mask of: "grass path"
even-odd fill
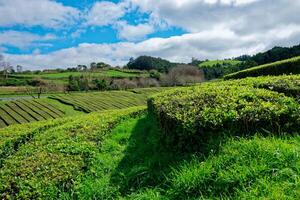
[[[278,137],[269,137],[265,138],[258,136],[247,138],[227,138],[207,144],[210,148],[206,147],[206,152],[195,154],[180,154],[165,148],[160,142],[158,125],[153,117],[145,115],[140,117],[126,120],[119,124],[107,137],[102,144],[100,150],[96,154],[88,171],[75,181],[74,190],[64,193],[60,198],[65,199],[165,199],[255,199],[259,198],[268,199],[299,199],[300,195],[300,136],[282,138]]]

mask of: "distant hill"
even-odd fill
[[[233,73],[225,76],[224,79],[237,79],[249,77],[266,76],[273,76],[287,74],[300,74],[300,56],[298,56],[293,58],[282,60],[275,62],[262,65],[251,68]]]
[[[261,65],[278,61],[291,58],[298,56],[300,56],[300,44],[292,47],[275,47],[265,52],[259,53],[253,56],[245,55],[241,56],[236,58],[236,60],[245,61],[252,61],[257,63],[257,65]]]
[[[247,62],[237,60],[233,60],[227,59],[229,60],[214,60],[201,62],[198,64],[199,68],[203,70],[205,77],[208,80],[222,77],[227,74],[228,74],[245,69],[248,65]]]
[[[199,63],[199,67],[213,67],[213,66],[218,64],[221,65],[236,65],[242,62],[243,61],[235,60],[208,60],[210,61],[205,61],[200,64]]]
[[[129,69],[148,70],[157,70],[160,72],[168,72],[170,68],[171,68],[177,65],[176,64],[164,59],[160,58],[153,57],[149,56],[141,56],[135,59],[131,58],[126,67]]]

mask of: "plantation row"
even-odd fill
[[[288,132],[291,134],[298,131],[300,126],[300,106],[296,99],[270,90],[275,90],[291,96],[299,96],[299,88],[300,76],[282,76],[280,77],[250,78],[237,81],[229,81],[210,83],[188,88],[177,89],[161,93],[155,96],[148,101],[149,110],[156,115],[164,131],[165,142],[169,144],[178,146],[180,148],[198,149],[210,139],[219,137],[224,134],[224,129],[228,134],[237,135],[251,135],[257,132],[268,134],[268,133],[281,134]]]
[[[284,93],[285,95],[297,98],[300,96],[300,75],[283,75],[281,76],[270,76],[254,77],[250,77],[238,80],[224,81],[216,83],[215,84],[243,86],[247,86],[275,91],[280,93]]]
[[[136,106],[145,105],[148,94],[152,94],[152,90],[140,94],[132,92],[120,91],[115,91],[96,93],[75,94],[63,95],[54,95],[49,98],[55,99],[63,103],[68,105],[72,105],[76,110],[80,110],[89,113],[89,112],[105,110],[112,109],[119,109]],[[154,94],[155,92],[157,90],[154,90]]]
[[[242,78],[251,77],[263,76],[272,75],[277,76],[275,75],[292,74],[299,74],[300,72],[300,57],[296,57],[294,58],[288,59],[272,63],[259,66],[251,68],[234,73],[224,76],[225,81],[226,80],[233,79],[238,79]]]
[[[62,192],[70,190],[73,186],[74,181],[80,177],[89,167],[98,149],[103,137],[117,122],[130,116],[138,114],[146,108],[142,107],[136,107],[131,109],[110,111],[85,115],[75,118],[64,118],[43,122],[34,123],[30,126],[27,124],[10,127],[0,130],[0,148],[1,152],[0,179],[0,194],[2,199],[55,199],[59,198]]]
[[[30,100],[22,99],[24,100],[10,101],[2,105],[0,105],[0,128],[15,124],[20,124],[30,122],[40,121],[42,120],[53,119],[61,117],[65,115],[64,111],[61,110],[50,104],[37,100]]]

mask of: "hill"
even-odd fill
[[[59,94],[53,94],[46,98],[37,99],[21,98],[16,97],[17,100],[7,101],[0,101],[0,128],[16,124],[20,124],[53,119],[69,116],[99,111],[114,109],[120,109],[146,105],[146,100],[148,96],[163,90],[167,90],[167,88],[144,88],[142,89],[135,89],[131,91],[119,91],[99,92],[81,93]]]
[[[205,77],[207,80],[214,79],[222,77],[227,74],[228,74],[244,69],[245,64],[244,63],[244,62],[236,60],[212,60],[210,61],[206,61],[202,62],[198,65],[201,70],[203,70]]]
[[[293,199],[299,199],[300,170],[299,105],[298,98],[300,87],[300,75],[289,76],[265,77],[210,82],[190,87],[174,88],[154,95],[148,101],[148,112],[144,107],[92,112],[92,113],[12,126],[0,130],[0,192],[2,197],[20,199],[173,199]],[[73,101],[83,106],[89,98],[93,103],[92,94],[88,94],[87,99],[79,99],[76,94],[66,101]],[[133,90],[133,94],[147,95],[154,92],[148,89]],[[98,104],[93,104],[95,111]],[[112,95],[107,93],[105,97]]]
[[[257,55],[249,56],[247,55],[241,56],[235,59],[242,61],[252,61],[256,63],[258,64],[256,65],[261,65],[274,62],[291,58],[295,57],[300,56],[300,44],[290,47],[275,47],[265,52],[261,52],[256,54]]]
[[[128,62],[127,67],[129,69],[148,70],[156,70],[163,73],[164,72],[168,72],[172,67],[176,66],[176,64],[164,59],[160,58],[153,57],[149,56],[141,56],[135,59],[132,59]]]
[[[293,58],[279,61],[251,68],[227,75],[223,78],[228,79],[234,79],[239,78],[263,76],[272,75],[293,74],[299,74],[300,72],[300,57],[295,57]]]

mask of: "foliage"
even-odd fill
[[[249,86],[257,88],[261,88],[274,91],[281,93],[283,93],[288,96],[299,98],[300,94],[300,75],[284,75],[280,76],[272,76],[250,77],[242,79],[241,79],[226,81],[217,82],[214,84],[245,86]]]
[[[204,75],[202,70],[200,70],[196,67],[188,65],[178,65],[178,66],[171,68],[167,75],[162,76],[161,81],[164,86],[180,86],[184,85],[197,83],[205,81],[204,80]]]
[[[265,52],[259,53],[253,56],[248,56],[246,55],[236,58],[237,60],[246,61],[251,61],[256,63],[259,65],[261,65],[278,61],[295,57],[300,56],[300,45],[295,45],[297,46],[289,47],[275,47]]]
[[[41,100],[29,100],[24,99],[20,100],[4,102],[1,106],[0,104],[0,128],[15,124],[19,124],[38,121],[49,119],[53,119],[65,116],[65,112],[49,102]]]
[[[293,58],[276,62],[251,68],[241,71],[231,74],[227,75],[224,77],[226,80],[231,79],[235,79],[249,77],[253,77],[271,75],[295,74],[300,74],[300,57],[296,57],[294,58]]]
[[[50,98],[57,100],[62,103],[69,105],[73,105],[74,109],[86,112],[90,112],[103,110],[114,109],[118,109],[130,107],[137,106],[145,105],[147,97],[151,90],[154,92],[161,91],[156,88],[150,88],[148,89],[144,89],[150,91],[147,93],[136,93],[128,91],[114,91],[104,92],[82,93],[75,93],[71,94],[59,95],[60,94],[50,96]]]
[[[131,59],[127,65],[127,66],[129,69],[148,70],[157,70],[160,72],[168,72],[170,68],[174,67],[175,65],[175,64],[163,59],[149,56],[141,56],[135,59]]]
[[[299,190],[300,178],[299,173],[300,167],[299,163],[300,159],[299,154],[299,135],[294,138],[279,138],[269,137],[265,138],[261,137],[235,139],[231,139],[221,146],[220,151],[216,154],[212,154],[204,161],[196,156],[193,160],[186,162],[172,172],[170,183],[170,189],[168,190],[166,199],[299,199],[300,195]]]
[[[131,118],[120,123],[104,141],[100,150],[95,157],[89,170],[75,181],[75,187],[62,195],[64,199],[164,199],[168,200],[189,199],[299,199],[299,171],[299,136],[291,137],[265,137],[258,136],[247,138],[224,138],[222,142],[212,140],[209,146],[209,155],[205,157],[201,154],[191,155],[179,153],[166,148],[160,142],[160,129],[153,116],[147,115],[135,119]],[[213,148],[213,144],[217,144],[219,150]]]
[[[200,148],[208,139],[219,136],[225,130],[234,135],[243,135],[252,134],[258,131],[268,133],[281,134],[286,131],[295,131],[300,121],[300,111],[299,104],[292,98],[287,97],[282,94],[261,89],[256,89],[251,87],[241,86],[212,85],[206,84],[207,85],[166,91],[159,94],[148,101],[149,111],[156,115],[164,131],[163,137],[165,142],[169,145],[177,146],[178,149],[195,150]]]
[[[256,65],[256,63],[247,62],[243,62],[235,60],[215,60],[211,61],[206,61],[199,64],[199,68],[203,70],[206,79],[209,80],[222,77],[227,74],[228,74],[245,69]]]
[[[79,119],[70,118],[62,124],[48,129],[42,132],[35,133],[32,139],[28,140],[25,145],[19,146],[18,151],[14,153],[5,159],[1,167],[0,176],[0,189],[1,197],[5,199],[56,199],[65,191],[70,190],[73,186],[74,181],[81,174],[88,170],[105,134],[119,121],[142,111],[144,107],[138,107],[125,110],[112,111],[81,116]],[[2,129],[9,132],[14,129]],[[54,121],[49,122],[51,125]]]

